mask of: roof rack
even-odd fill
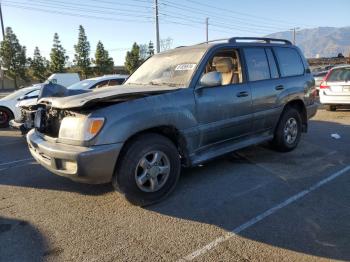
[[[226,41],[230,43],[235,43],[247,41],[261,41],[267,43],[283,43],[287,45],[292,45],[292,44],[289,40],[273,38],[257,37],[233,37],[231,38],[227,38],[217,39],[199,43],[197,45],[212,43],[213,42]]]
[[[262,41],[266,43],[278,42],[283,43],[288,45],[292,45],[292,44],[289,40],[273,38],[255,37],[234,37],[227,40],[229,41],[227,42],[232,43],[236,43],[240,41],[247,41],[245,40],[252,41]]]

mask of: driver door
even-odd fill
[[[236,141],[243,139],[251,133],[252,129],[252,104],[251,91],[249,85],[244,81],[239,50],[237,49],[225,49],[217,52],[211,57],[207,63],[204,74],[210,72],[216,71],[222,74],[222,81],[221,85],[210,87],[200,87],[195,90],[196,109],[197,119],[199,123],[200,147],[202,147],[229,140]]]

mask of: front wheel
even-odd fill
[[[0,128],[5,128],[9,126],[9,123],[12,118],[13,120],[13,115],[11,111],[9,109],[5,108],[0,108]]]
[[[179,177],[181,168],[179,152],[173,143],[166,137],[156,134],[146,134],[138,137],[128,145],[121,155],[113,180],[113,185],[116,190],[124,194],[126,199],[134,205],[143,206],[153,204],[160,201],[169,195],[175,187]]]
[[[301,136],[301,131],[302,123],[301,119],[300,114],[296,109],[292,108],[288,108],[283,114],[277,126],[272,143],[275,149],[282,152],[287,152],[292,150],[296,148],[300,140]]]

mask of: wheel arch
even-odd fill
[[[185,138],[177,128],[173,126],[169,125],[160,125],[162,126],[157,126],[145,129],[137,132],[128,137],[128,138],[125,142],[120,152],[116,163],[115,169],[115,171],[118,166],[120,162],[121,157],[132,141],[134,141],[136,138],[141,136],[145,134],[158,134],[163,136],[167,138],[172,141],[178,150],[179,153],[181,158],[181,164],[184,166],[189,166],[190,164],[190,160],[187,148],[187,143]]]
[[[300,114],[302,122],[302,132],[307,132],[308,128],[307,114],[306,107],[302,99],[296,99],[289,101],[284,107],[280,116],[279,120],[279,122],[285,111],[286,111],[290,108],[293,108],[297,110]],[[277,128],[277,125],[276,126]]]

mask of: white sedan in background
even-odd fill
[[[331,69],[327,75],[324,80],[320,85],[320,90],[319,95],[321,104],[327,105],[327,110],[331,111],[335,111],[338,106],[346,105],[350,105],[350,65],[346,66],[338,66]]]
[[[18,118],[21,116],[21,112],[19,108],[15,106],[19,101],[30,100],[34,98],[37,98],[39,94],[41,86],[41,84],[37,84],[29,87],[23,88],[12,93],[1,99],[0,100],[0,128],[8,127],[9,123],[10,120],[14,118]]]

